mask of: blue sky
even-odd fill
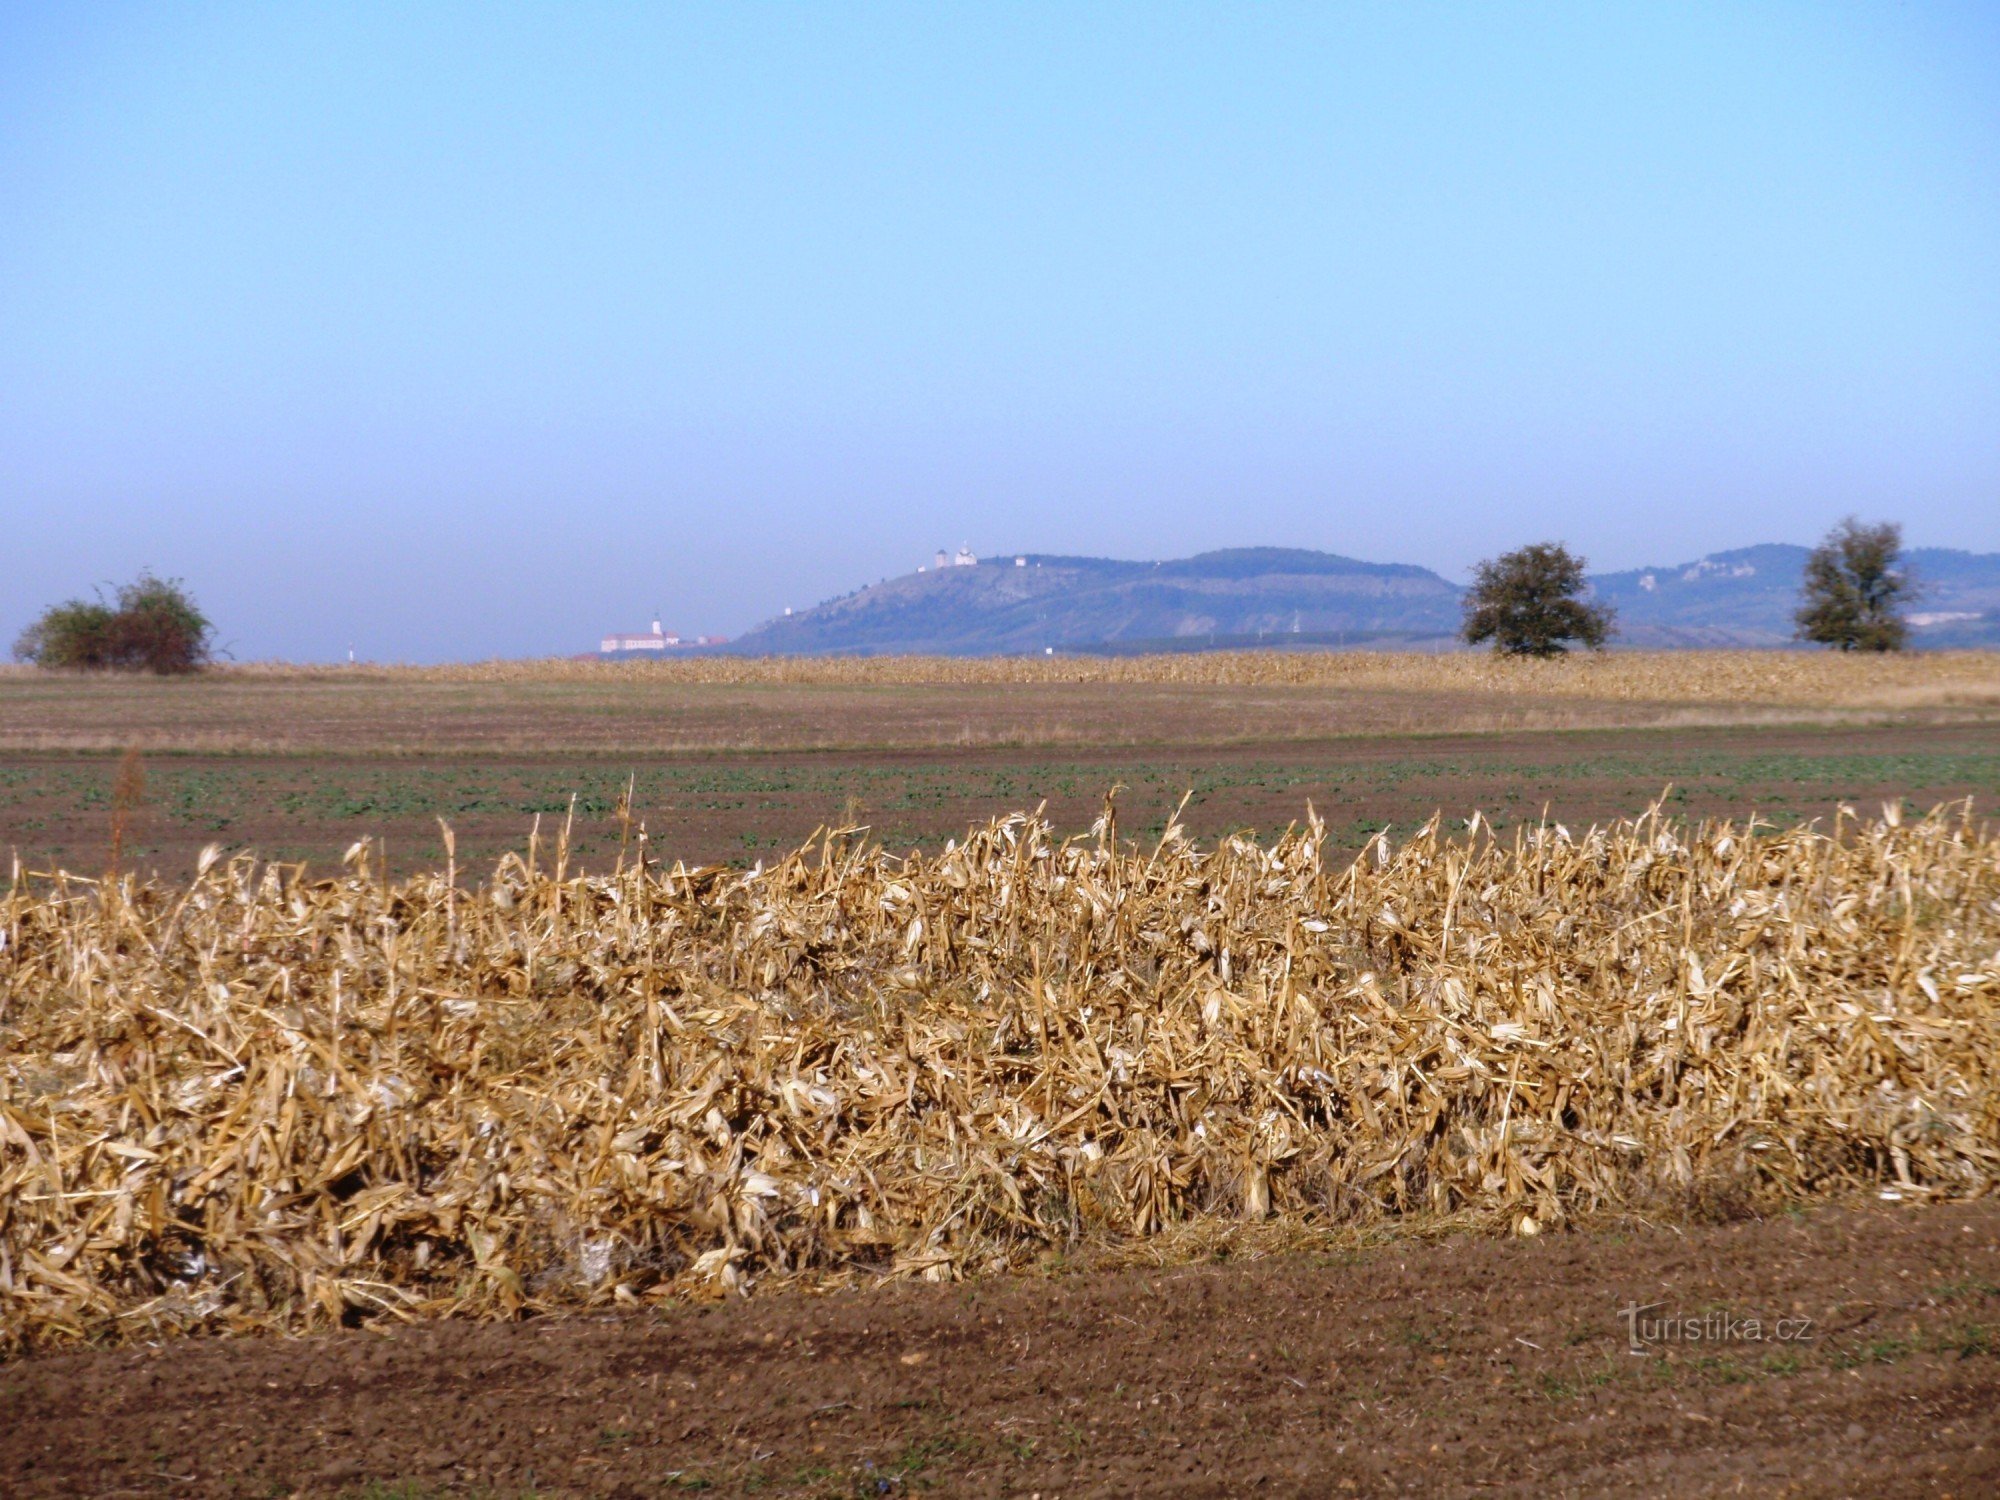
[[[1811,541],[1844,512],[1903,519],[1910,542],[2000,551],[2000,7],[1976,4],[1481,5],[13,5],[0,0],[0,633],[8,640],[42,605],[147,567],[186,578],[239,657],[423,659],[567,653],[662,611],[671,628],[725,632],[915,565],[938,546],[1159,557],[1240,544],[1300,545],[1460,572],[1479,557],[1532,538],[1562,537],[1604,569],[1667,562],[1765,540]]]

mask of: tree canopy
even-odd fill
[[[1795,620],[1798,639],[1828,645],[1844,651],[1898,651],[1907,646],[1908,628],[1900,607],[1915,598],[1918,585],[1901,566],[1901,527],[1894,523],[1866,526],[1850,515],[1835,527],[1807,558]]]
[[[161,579],[148,572],[116,590],[116,604],[74,598],[51,607],[23,633],[14,646],[15,657],[50,669],[149,671],[162,674],[186,674],[207,664],[212,654],[212,626],[179,580]]]
[[[1500,654],[1548,657],[1564,654],[1572,643],[1595,649],[1606,643],[1614,627],[1614,613],[1607,604],[1586,599],[1585,559],[1575,556],[1559,543],[1536,543],[1480,563],[1464,605],[1463,638],[1474,645],[1490,640]]]

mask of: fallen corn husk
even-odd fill
[[[1026,1264],[1053,1248],[1134,1243],[1208,1220],[1339,1224],[1484,1213],[1498,1232],[1713,1188],[1774,1200],[1870,1190],[1912,1199],[1983,1194],[2000,1178],[2000,842],[1961,808],[1812,832],[1641,818],[1576,835],[1554,826],[1468,841],[1431,826],[1329,869],[1317,820],[1276,841],[1122,843],[1112,816],[1068,842],[1031,816],[1001,818],[938,855],[896,858],[847,829],[755,871],[644,868],[582,878],[511,855],[473,892],[439,875],[388,883],[358,846],[341,878],[217,857],[186,887],[19,874],[0,906],[0,1351],[205,1330],[283,1329],[744,1292],[763,1281],[887,1275],[947,1278]]]

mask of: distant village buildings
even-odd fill
[[[636,652],[663,653],[673,649],[714,646],[726,644],[727,637],[703,635],[689,638],[664,631],[661,621],[656,618],[651,623],[650,631],[645,633],[612,633],[601,637],[599,649],[600,655],[619,655]]]
[[[1712,558],[1703,558],[1687,568],[1681,575],[1682,581],[1694,582],[1711,575],[1719,575],[1734,578],[1753,577],[1757,571],[1754,565],[1747,562],[1728,563]]]

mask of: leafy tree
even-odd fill
[[[101,602],[73,599],[50,608],[19,637],[13,648],[15,657],[49,669],[100,669],[112,666],[114,610]]]
[[[212,656],[212,627],[179,580],[162,580],[149,572],[117,590],[115,607],[98,601],[72,599],[49,609],[21,635],[13,650],[16,657],[46,668],[145,670],[163,674],[184,674],[200,669]]]
[[[1491,639],[1500,654],[1548,657],[1565,654],[1571,641],[1594,649],[1602,647],[1614,629],[1614,613],[1608,604],[1586,600],[1585,559],[1573,555],[1559,543],[1537,543],[1480,563],[1464,605],[1463,639],[1475,645]]]
[[[119,590],[114,633],[120,664],[164,674],[179,674],[195,671],[208,662],[212,648],[212,626],[179,580],[163,580],[147,573]]]
[[[1908,629],[1899,607],[1917,596],[1917,582],[1898,566],[1901,556],[1901,528],[1894,523],[1866,526],[1850,515],[1834,528],[1808,558],[1803,577],[1800,604],[1794,616],[1799,639],[1833,646],[1844,651],[1898,651],[1907,645]]]

